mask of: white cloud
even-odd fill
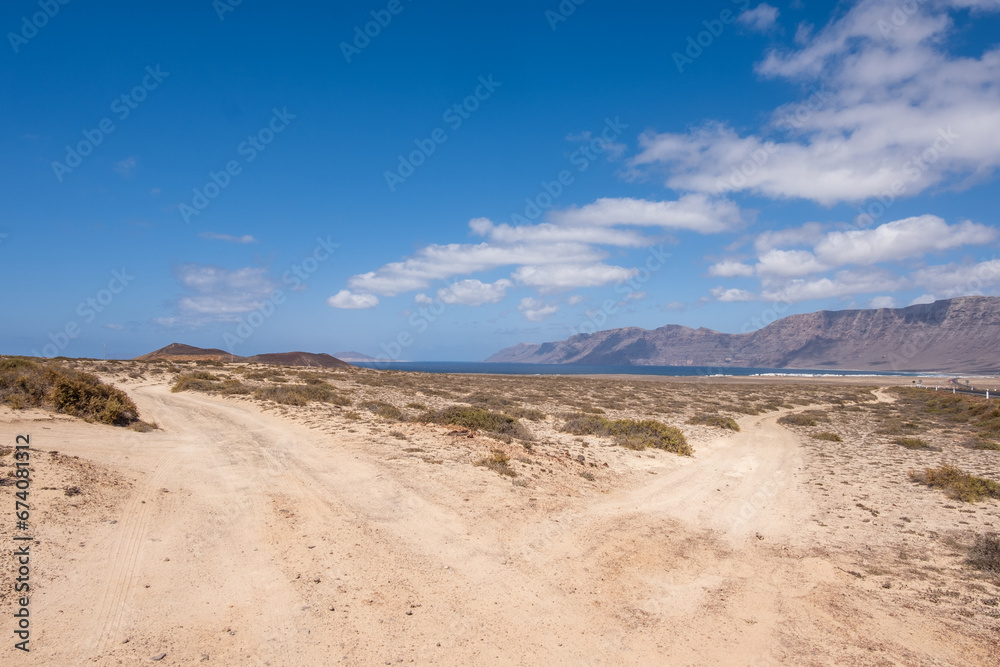
[[[433,303],[433,299],[425,294],[423,293],[418,293],[414,298],[415,302],[420,305],[429,305]]]
[[[653,201],[625,198],[602,198],[580,208],[573,208],[551,213],[550,218],[562,226],[599,226],[624,225],[649,226],[696,231],[703,233],[715,233],[729,230],[743,223],[742,213],[737,205],[727,199],[714,199],[702,194],[688,194],[675,201]]]
[[[752,30],[759,32],[767,32],[774,28],[779,15],[779,9],[766,3],[762,3],[755,8],[744,11],[738,16],[737,21]]]
[[[229,243],[244,244],[256,243],[257,239],[251,235],[236,236],[225,234],[220,234],[212,232],[203,232],[198,235],[203,239],[224,241]]]
[[[475,279],[468,279],[453,283],[447,287],[438,290],[437,297],[443,302],[449,304],[458,304],[474,306],[500,302],[506,295],[506,291],[512,284],[510,280],[500,279],[493,283],[484,283]]]
[[[353,276],[348,282],[350,288],[357,292],[392,296],[408,291],[427,288],[433,281],[446,279],[453,276],[486,271],[509,265],[540,265],[564,263],[591,263],[603,259],[605,253],[589,245],[580,243],[518,244],[509,246],[482,243],[468,244],[431,245],[420,249],[412,256],[400,262],[389,263],[375,271]]]
[[[664,305],[663,309],[667,311],[679,311],[685,309],[685,303],[677,301],[673,301]]]
[[[912,275],[914,283],[946,298],[965,295],[982,293],[984,289],[1000,284],[1000,260],[994,259],[972,264],[953,264],[929,266],[919,270]]]
[[[536,322],[546,319],[559,310],[558,306],[546,304],[541,300],[528,297],[521,299],[518,309],[526,320]]]
[[[355,294],[348,290],[342,290],[327,300],[328,305],[341,309],[367,309],[375,307],[379,302],[378,298],[374,295],[370,294]]]
[[[116,331],[121,331],[125,329],[124,325],[113,323],[109,323],[104,325],[105,328]]]
[[[115,163],[113,168],[118,174],[126,178],[130,176],[137,166],[137,162],[135,157],[130,157]]]
[[[212,321],[238,321],[241,315],[256,309],[275,292],[275,285],[263,268],[245,268],[230,270],[216,266],[188,263],[177,267],[175,273],[188,294],[178,300],[179,317],[177,322],[184,324],[200,325]]]
[[[710,290],[710,294],[717,300],[721,302],[740,302],[758,300],[757,296],[750,292],[745,290],[732,288],[728,289],[720,286]]]
[[[599,263],[585,265],[581,264],[554,264],[538,266],[522,266],[514,272],[513,277],[518,283],[536,288],[543,292],[586,287],[595,287],[625,281],[637,275],[637,270]]]
[[[936,297],[931,294],[924,294],[917,297],[911,301],[909,305],[930,304],[937,300]]]
[[[647,297],[648,293],[644,291],[633,291],[627,293],[625,297],[625,301],[638,301],[643,299]]]
[[[787,303],[843,297],[869,293],[900,290],[909,286],[908,281],[884,271],[845,271],[836,272],[833,278],[826,277],[815,279],[798,279],[776,282],[765,282],[762,297],[768,301],[779,301]]]
[[[931,251],[940,251],[967,245],[979,245],[992,242],[997,236],[997,229],[966,221],[950,226],[940,218],[931,214],[904,219],[884,224],[874,229],[829,233],[815,248],[815,254],[820,261],[832,267],[847,264],[869,265],[885,261],[896,261],[911,257],[917,257]]]
[[[799,227],[795,227],[779,230],[768,230],[761,233],[756,239],[754,243],[756,249],[760,254],[776,247],[783,246],[814,245],[822,238],[824,229],[823,225],[817,222],[809,222]]]
[[[789,250],[771,249],[761,255],[755,271],[762,276],[780,276],[787,277],[807,275],[807,274],[826,271],[829,267],[819,262],[813,253],[805,250]]]
[[[569,306],[573,306],[577,305],[581,303],[585,300],[585,297],[581,295],[572,295],[567,299],[567,303]]]
[[[878,296],[872,298],[869,303],[869,307],[877,309],[886,308],[896,308],[896,302],[894,298],[890,296]]]
[[[709,267],[709,275],[719,277],[728,277],[751,276],[755,273],[753,267],[736,260],[724,260]]]
[[[635,170],[648,170],[654,166],[665,169],[668,187],[707,194],[727,189],[748,190],[773,199],[806,198],[828,205],[844,201],[853,202],[889,193],[890,198],[914,195],[934,185],[988,175],[1000,165],[1000,69],[1000,49],[993,47],[980,54],[956,55],[947,50],[957,30],[946,6],[939,2],[913,3],[914,12],[893,23],[902,6],[898,0],[861,0],[815,34],[803,33],[801,48],[770,51],[756,69],[761,76],[785,79],[814,92],[804,102],[776,108],[768,124],[758,132],[743,136],[721,123],[708,123],[684,133],[646,133],[640,137],[641,152],[629,162]],[[1000,9],[996,2],[966,0],[955,5],[974,6],[984,11]]]
[[[545,223],[534,225],[512,226],[505,223],[495,226],[489,219],[479,218],[469,222],[470,228],[479,235],[488,237],[492,242],[503,244],[511,244],[527,242],[542,243],[557,243],[564,242],[583,243],[624,247],[641,247],[651,244],[650,240],[638,232],[606,226],[568,226]]]
[[[729,200],[690,193],[675,201],[652,201],[626,198],[600,199],[584,207],[549,212],[547,220],[536,224],[516,226],[505,223],[497,224],[486,218],[473,218],[467,223],[471,232],[486,239],[479,243],[430,244],[419,249],[410,256],[349,278],[347,288],[351,294],[393,296],[410,291],[425,290],[437,281],[510,267],[514,281],[543,292],[604,285],[633,277],[637,270],[601,263],[608,255],[607,247],[623,248],[646,247],[663,240],[644,235],[642,231],[651,227],[663,230],[685,229],[705,233],[721,232],[743,224],[744,218],[738,206]]]

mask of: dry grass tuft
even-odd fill
[[[420,417],[421,421],[446,425],[453,425],[476,431],[481,431],[501,436],[501,439],[519,438],[523,440],[529,440],[533,437],[529,430],[515,417],[507,414],[490,411],[484,408],[452,406],[441,410],[426,413]]]
[[[970,475],[955,466],[946,464],[936,468],[927,468],[922,471],[912,471],[908,474],[912,480],[934,488],[942,488],[951,498],[971,503],[977,502],[987,497],[1000,498],[1000,484],[994,481]]]
[[[490,455],[476,462],[475,465],[486,467],[503,476],[516,477],[517,473],[510,466],[510,457],[504,452],[500,450],[493,450]]]
[[[716,414],[709,414],[699,413],[688,420],[687,424],[713,426],[718,428],[735,431],[741,431],[738,423],[732,418],[723,416]]]
[[[893,440],[894,443],[902,446],[908,449],[931,449],[931,446],[925,441],[919,438],[913,437],[900,437]]]
[[[680,430],[654,420],[612,420],[596,415],[581,415],[566,422],[561,430],[577,435],[593,435],[613,437],[616,443],[630,449],[641,450],[651,447],[689,456],[693,454],[693,450]]]
[[[976,535],[975,541],[968,554],[968,562],[978,569],[996,574],[1000,574],[1000,539],[997,534],[984,534],[980,535]]]

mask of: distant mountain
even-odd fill
[[[244,358],[245,362],[282,365],[330,368],[347,367],[351,365],[342,360],[325,353],[289,352],[287,353],[274,353],[257,355]]]
[[[173,343],[163,348],[135,358],[140,361],[166,360],[173,361],[225,361],[295,366],[331,368],[349,367],[349,364],[326,353],[318,353],[296,352],[263,354],[247,357],[237,356],[215,348],[205,349],[178,343]]]
[[[970,296],[894,309],[824,311],[788,316],[754,332],[730,335],[703,328],[695,329],[673,324],[653,330],[630,327],[576,335],[562,341],[533,344],[520,344],[500,351],[485,361],[494,362],[607,365],[650,365],[783,368],[964,373],[1000,373],[1000,297],[978,297]]]
[[[228,361],[235,356],[223,350],[214,348],[201,348],[179,343],[173,343],[154,351],[135,358],[136,360],[147,361],[162,359],[168,359],[174,361]]]
[[[342,352],[333,353],[335,357],[343,361],[350,362],[377,362],[381,360],[355,351],[344,351]]]

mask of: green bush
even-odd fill
[[[977,502],[986,497],[1000,498],[1000,484],[994,481],[970,475],[955,466],[946,464],[935,468],[927,468],[921,472],[910,471],[910,479],[929,486],[943,489],[953,498],[967,502]]]
[[[45,407],[90,421],[119,426],[127,426],[139,420],[139,411],[135,404],[122,390],[104,383],[96,375],[78,371],[53,362],[37,362],[29,359],[15,357],[0,359],[0,401],[14,408]]]
[[[424,413],[420,418],[421,421],[445,425],[453,425],[473,430],[482,431],[503,436],[514,437],[527,440],[532,438],[531,432],[514,417],[506,414],[494,412],[484,408],[451,406],[442,410]]]
[[[384,419],[392,421],[406,421],[407,417],[401,409],[390,403],[382,401],[369,401],[364,403],[359,406],[372,412],[377,416]]]
[[[654,420],[611,420],[598,415],[581,415],[567,421],[561,430],[577,435],[595,435],[615,438],[616,443],[627,448],[640,450],[652,447],[683,455],[692,455],[693,451],[682,432],[676,428]]]
[[[718,428],[735,431],[740,431],[740,427],[734,419],[715,414],[697,414],[687,421],[688,424],[713,426]]]

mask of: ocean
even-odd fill
[[[488,374],[515,375],[602,375],[607,374],[630,375],[698,376],[873,376],[879,375],[914,376],[918,373],[827,370],[686,366],[579,365],[570,364],[489,363],[481,362],[354,362],[357,366],[377,369],[432,373]]]

